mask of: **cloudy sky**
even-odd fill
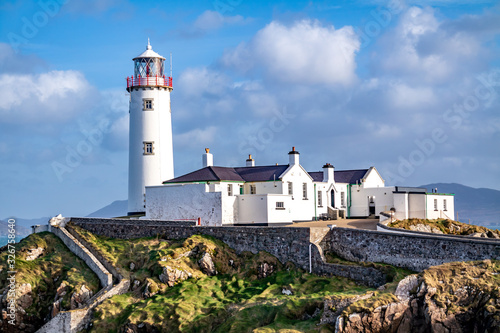
[[[319,171],[325,162],[331,162],[338,170],[377,167],[388,185],[419,185],[434,182],[455,182],[474,187],[500,188],[500,6],[498,1],[398,1],[270,1],[226,0],[204,1],[50,0],[32,1],[2,0],[0,9],[0,217],[12,216],[31,218],[61,214],[68,216],[86,215],[116,200],[126,199],[128,166],[128,101],[125,78],[133,73],[132,58],[143,52],[149,36],[154,50],[168,59],[171,51],[173,58],[172,114],[174,131],[174,159],[176,176],[200,168],[203,149],[210,146],[217,166],[242,166],[250,153],[259,165],[288,163],[287,153],[293,145],[301,152],[301,165],[311,171]]]

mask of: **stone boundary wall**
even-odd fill
[[[330,232],[330,228],[304,228],[282,227],[236,227],[232,226],[216,227],[205,227],[201,226],[189,227],[182,227],[175,225],[159,224],[147,225],[114,224],[110,223],[101,224],[88,223],[84,220],[72,218],[69,226],[70,230],[72,224],[101,236],[125,239],[159,236],[168,239],[182,239],[201,234],[212,236],[224,242],[239,253],[246,251],[254,253],[265,251],[273,255],[282,263],[291,262],[303,269],[322,275],[335,275],[349,278],[366,285],[374,287],[378,287],[386,282],[386,275],[373,268],[353,265],[330,264],[325,261],[321,248],[324,244],[325,236]]]
[[[113,276],[90,251],[86,248],[64,228],[60,228],[51,226],[50,231],[60,238],[63,242],[71,251],[85,262],[89,267],[98,277],[100,281],[102,286],[105,288],[113,284]]]
[[[468,261],[490,259],[500,259],[500,242],[470,237],[460,238],[431,234],[421,235],[405,233],[397,233],[334,227],[327,236],[325,248],[331,250],[347,260],[359,262],[380,262],[417,271],[421,271],[429,267],[455,261]]]
[[[91,320],[94,308],[105,300],[115,295],[127,292],[130,286],[130,280],[124,279],[119,275],[114,276],[118,284],[113,286],[113,276],[110,272],[117,272],[107,261],[101,262],[90,250],[84,245],[88,242],[81,242],[67,230],[63,228],[48,226],[48,228],[34,228],[33,232],[42,232],[48,230],[60,238],[63,242],[72,252],[83,260],[94,271],[101,281],[103,288],[91,298],[83,308],[67,311],[61,311],[53,318],[39,329],[36,333],[51,333],[55,332],[70,333],[75,333],[84,329]],[[108,271],[106,266],[110,265],[112,269]]]
[[[390,227],[384,224],[379,222],[377,225],[377,231],[381,231],[397,233],[404,234],[413,235],[432,236],[436,236],[455,239],[468,239],[481,241],[486,240],[484,241],[489,241],[496,242],[500,244],[500,239],[490,238],[485,238],[469,236],[462,235],[440,234],[424,232],[420,231],[410,230],[398,228]]]
[[[115,225],[113,224],[136,225],[166,225],[189,226],[196,226],[196,221],[187,220],[185,221],[171,221],[151,219],[130,219],[108,218],[99,218],[77,217],[72,217],[71,219],[75,224],[80,223],[93,223],[102,225],[107,224]]]

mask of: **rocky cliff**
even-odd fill
[[[432,267],[418,275],[412,275],[408,276],[400,282],[394,294],[397,298],[397,302],[392,302],[375,308],[361,307],[359,301],[347,304],[339,315],[329,320],[335,320],[336,332],[451,332],[455,333],[466,332],[500,332],[500,263],[487,260],[467,263],[461,262]],[[339,312],[332,302],[326,309],[325,313],[334,309]]]

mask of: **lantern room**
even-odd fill
[[[137,57],[133,58],[134,64],[134,75],[131,77],[127,77],[127,89],[129,92],[132,87],[145,86],[155,86],[172,88],[172,78],[165,76],[164,70],[165,70],[164,66],[165,58],[153,51],[148,38],[148,44],[145,51]]]

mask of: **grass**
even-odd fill
[[[70,309],[70,298],[75,290],[79,291],[81,286],[85,285],[96,294],[99,288],[99,282],[98,278],[83,261],[74,255],[57,236],[47,232],[33,234],[25,238],[15,245],[16,251],[16,285],[27,283],[31,284],[33,303],[25,312],[34,320],[34,324],[40,326],[48,315],[58,287],[64,282],[67,286],[66,293],[63,297],[62,308]],[[7,259],[8,255],[7,248],[3,247],[1,252],[0,293],[4,291],[7,286]],[[44,254],[35,260],[27,261],[28,249],[39,247],[45,248]]]
[[[387,264],[379,263],[362,262],[360,263],[348,261],[328,251],[325,256],[328,263],[332,263],[348,265],[356,265],[366,267],[373,267],[383,272],[387,277],[387,282],[384,286],[384,290],[378,290],[374,291],[373,296],[367,299],[356,301],[344,310],[343,314],[357,312],[370,312],[377,307],[389,304],[389,303],[398,301],[394,293],[399,282],[407,276],[416,273],[407,269],[395,267]]]
[[[94,235],[81,229],[75,229],[80,233],[133,280],[140,280],[140,287],[126,294],[112,297],[97,307],[92,332],[120,332],[124,326],[142,325],[167,332],[329,332],[334,329],[327,325],[318,326],[324,298],[328,296],[349,297],[364,294],[374,289],[358,285],[349,279],[338,277],[327,278],[309,274],[289,263],[283,265],[273,256],[265,252],[254,254],[247,252],[238,254],[224,243],[210,236],[196,235],[184,240],[163,240],[159,238],[146,238],[127,240],[112,239]],[[165,265],[191,273],[192,277],[171,287],[160,282],[158,277]],[[199,270],[198,261],[205,252],[211,253],[218,275],[208,277]],[[259,267],[263,262],[274,266],[274,274],[259,279]],[[144,299],[142,293],[148,281],[157,285],[157,295]],[[283,288],[293,291],[291,295],[282,295]],[[130,262],[134,262],[136,269],[130,270]]]
[[[412,219],[407,219],[393,222],[388,225],[389,227],[400,228],[410,230],[410,226],[415,226],[419,224],[429,225],[433,229],[437,229],[445,234],[460,235],[470,235],[474,233],[492,233],[496,234],[500,236],[500,230],[495,230],[489,229],[483,226],[471,225],[447,219],[436,219],[432,220],[426,219],[410,218]]]

